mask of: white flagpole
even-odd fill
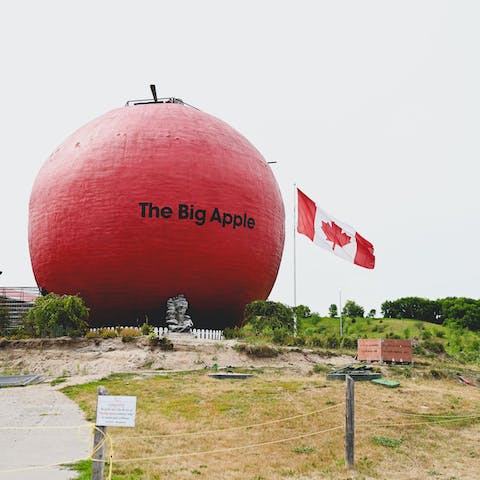
[[[340,327],[340,337],[344,336],[343,335],[342,315],[342,305],[341,290],[339,290],[339,309]]]
[[[293,225],[293,244],[294,248],[293,265],[294,269],[293,282],[293,291],[294,309],[297,305],[296,284],[296,235],[297,213],[297,188],[295,183],[293,184],[294,190],[294,217],[293,215],[294,220]],[[297,334],[297,316],[294,310],[294,336],[298,335]]]

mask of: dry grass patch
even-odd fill
[[[326,382],[323,375],[302,376],[274,370],[256,374],[248,380],[218,380],[208,377],[205,372],[174,374],[146,379],[118,376],[102,381],[112,395],[137,395],[137,426],[133,429],[110,428],[114,447],[114,476],[115,480],[168,478],[174,480],[201,478],[215,480],[344,479],[348,478],[403,479],[438,478],[475,479],[480,468],[480,455],[478,444],[480,433],[478,417],[452,421],[452,415],[480,415],[480,400],[478,390],[447,380],[404,379],[400,388],[393,390],[362,382],[356,383],[356,470],[350,473],[345,470],[343,435],[345,387],[343,382]],[[86,385],[64,388],[65,392],[85,409],[89,418],[93,419],[98,382]]]

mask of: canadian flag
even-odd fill
[[[308,197],[301,191],[297,188],[298,200],[298,216],[297,231],[311,239],[317,245],[355,264],[369,269],[373,269],[375,265],[374,246],[364,238],[352,227],[336,219],[321,209]]]

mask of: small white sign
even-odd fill
[[[134,427],[135,425],[136,407],[136,396],[122,396],[98,395],[97,408],[96,426],[103,426]]]

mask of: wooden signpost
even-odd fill
[[[354,464],[354,382],[353,378],[346,374],[346,403],[345,426],[345,460],[347,468],[353,468]]]
[[[127,427],[135,427],[136,403],[136,396],[109,396],[106,388],[100,385],[98,389],[96,422],[94,434],[94,440],[92,460],[92,473],[91,480],[104,480],[106,437],[106,430],[107,426]]]

